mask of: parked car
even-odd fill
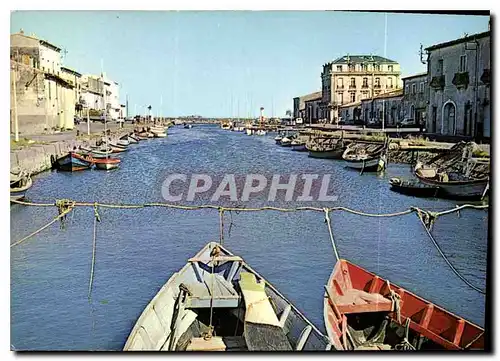
[[[397,124],[401,127],[415,126],[416,124],[415,120],[414,119],[406,118]]]

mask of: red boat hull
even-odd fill
[[[472,349],[484,349],[484,330],[478,326],[455,315],[436,305],[345,260],[340,260],[335,266],[328,283],[324,303],[324,321],[331,342],[338,349],[347,349],[347,337],[346,332],[347,315],[359,313],[360,317],[369,312],[387,312],[392,321],[405,326],[408,319],[410,329],[445,349],[453,350]],[[400,320],[398,320],[394,299],[394,294],[399,295]]]

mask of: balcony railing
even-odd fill
[[[369,85],[367,84],[363,84],[361,88],[368,89],[369,87]]]
[[[439,75],[441,76],[436,76],[432,77],[431,81],[429,84],[430,87],[436,89],[443,89],[445,85],[445,76],[443,75]]]
[[[350,84],[349,87],[349,89],[356,89],[356,84]]]
[[[453,84],[458,88],[467,88],[469,84],[469,73],[467,72],[462,72],[460,73],[455,73],[454,78],[453,76],[452,84]]]
[[[337,85],[337,89],[344,89],[344,85]]]

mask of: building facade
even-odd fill
[[[350,103],[343,105],[339,107],[339,113],[340,121],[342,121],[346,124],[358,124],[362,122],[361,101]]]
[[[361,102],[361,119],[365,125],[384,125],[384,127],[395,126],[402,120],[402,109],[403,89],[397,89],[397,90],[378,95],[373,98],[363,99]]]
[[[308,124],[318,122],[320,118],[320,105],[322,98],[322,91],[312,93],[293,98],[294,109],[293,107],[293,119],[302,118],[303,122]]]
[[[110,79],[104,74],[104,85],[106,92],[106,106],[107,112],[109,116],[112,120],[116,120],[120,118],[121,108],[119,97],[119,84],[116,82]]]
[[[61,63],[60,48],[44,40],[37,38],[34,34],[27,36],[22,30],[18,33],[11,35],[10,57],[12,78],[11,85],[11,128],[16,119],[13,115],[17,113],[18,124],[20,133],[29,134],[35,134],[40,133],[47,129],[72,129],[73,125],[74,107],[72,100],[67,98],[74,90],[74,86],[65,80],[61,73]],[[14,101],[14,86],[16,96]]]
[[[421,124],[425,125],[429,98],[428,76],[427,73],[422,73],[409,76],[403,78],[403,87],[404,93],[402,101],[402,118],[405,120],[409,120],[414,121],[417,127]]]
[[[392,91],[401,88],[400,70],[400,66],[397,62],[383,57],[370,55],[361,55],[353,56],[347,55],[337,59],[334,61],[323,65],[323,70],[321,74],[322,88],[321,117],[330,122],[338,121],[339,107],[345,104],[352,103],[375,97],[382,93]]]
[[[309,95],[304,101],[304,124],[314,124],[320,122],[320,105],[322,97],[321,92],[316,92]]]
[[[81,81],[81,87],[80,102],[83,107],[93,111],[94,114],[98,113],[102,113],[104,109],[103,93],[104,89],[104,83],[101,77],[87,74],[82,76]]]
[[[427,59],[429,90],[429,99],[427,123],[427,132],[452,136],[467,136],[481,140],[490,138],[491,134],[490,89],[491,77],[490,48],[491,42],[490,31],[488,31],[432,46],[425,49],[428,55]]]

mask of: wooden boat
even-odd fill
[[[280,143],[281,146],[286,147],[291,147],[292,143],[292,139],[289,138],[285,136],[286,137],[283,137]]]
[[[131,144],[130,143],[128,140],[123,139],[119,139],[116,143],[118,145],[124,147],[126,147]]]
[[[418,162],[415,168],[415,175],[421,182],[430,186],[439,187],[441,196],[446,198],[461,199],[482,199],[485,195],[489,187],[489,178],[485,177],[477,179],[471,178],[456,172],[441,172],[437,169],[433,167],[424,167],[423,163]]]
[[[10,188],[10,201],[17,200],[21,200],[25,198],[26,191],[33,185],[32,178],[28,175],[21,174],[17,177],[11,177]]]
[[[112,149],[112,153],[120,153],[128,150],[127,147],[120,146],[119,144],[109,143],[110,148]]]
[[[484,329],[424,299],[345,260],[338,260],[325,289],[324,308],[324,321],[329,338],[337,349],[350,350],[443,350],[484,349]]]
[[[120,159],[107,157],[109,158],[106,158],[94,159],[94,162],[96,169],[105,170],[109,170],[113,169],[118,168],[120,163]]]
[[[345,161],[347,167],[360,170],[363,172],[377,171],[381,171],[385,169],[387,161],[387,144],[385,141],[383,144],[377,143],[354,142],[347,147],[342,156]]]
[[[129,138],[128,140],[132,143],[133,143],[134,140],[136,144],[137,143],[141,140],[143,140],[139,136],[135,134],[131,134],[130,136],[129,134]],[[132,139],[133,141],[131,141]]]
[[[388,180],[391,186],[391,190],[404,194],[419,197],[436,197],[439,192],[439,187],[430,185],[423,183],[418,180],[403,179],[401,178],[395,177]]]
[[[157,131],[152,131],[154,138],[163,138],[167,137],[167,133],[165,131],[161,132]]]
[[[241,258],[215,242],[210,242],[178,272],[174,273],[143,311],[129,335],[124,347],[124,351],[252,351],[329,350],[331,345],[327,337],[320,332],[299,310]]]
[[[138,143],[138,140],[133,137],[132,135],[128,135],[128,134],[123,136],[119,139],[128,143],[125,145],[134,144]]]
[[[93,156],[88,156],[82,155],[75,152],[69,152],[69,153],[57,159],[56,160],[56,168],[63,171],[71,171],[71,172],[84,170],[86,169],[90,169],[93,163]]]
[[[104,150],[93,150],[91,153],[92,157],[95,158],[100,159],[105,158],[112,154],[113,152],[113,151],[110,147],[108,151]]]
[[[340,159],[341,159],[345,149],[345,142],[341,139],[317,137],[306,142],[306,149],[309,153],[308,156],[314,158]]]

